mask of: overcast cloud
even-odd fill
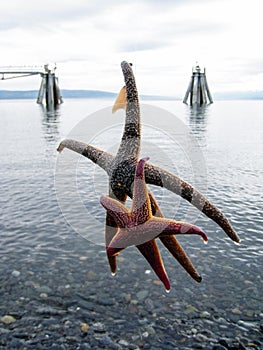
[[[178,1],[146,0],[130,2],[118,1],[65,0],[61,1],[10,0],[1,2],[0,23],[0,39],[1,55],[0,66],[21,65],[41,65],[47,62],[57,63],[61,89],[97,89],[117,92],[123,83],[119,62],[126,60],[133,62],[139,88],[141,94],[182,95],[185,91],[189,81],[192,67],[197,61],[207,69],[208,82],[213,92],[242,91],[251,91],[262,90],[263,72],[263,53],[261,36],[263,32],[262,17],[263,4],[261,0],[224,0]],[[1,81],[1,89],[37,89],[40,81],[39,77]]]

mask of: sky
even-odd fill
[[[22,0],[1,1],[0,22],[0,44],[1,50],[0,67],[15,66],[31,66],[56,63],[60,87],[64,89],[85,89],[118,92],[123,85],[123,79],[120,67],[121,61],[126,60],[133,63],[139,94],[155,95],[182,96],[186,91],[191,75],[192,67],[198,63],[202,67],[206,67],[208,84],[211,92],[262,91],[263,73],[263,47],[262,42],[263,26],[262,22],[263,4],[262,0],[143,0],[139,1],[101,0],[96,1],[86,0]],[[1,81],[0,90],[17,90],[38,89],[40,82],[40,76]]]

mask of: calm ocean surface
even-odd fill
[[[142,109],[153,117],[142,115],[143,133],[142,155],[151,156],[151,162],[164,166],[175,172],[198,188],[227,215],[242,240],[241,245],[235,245],[217,225],[175,195],[163,189],[153,189],[166,215],[181,220],[191,221],[203,228],[209,239],[208,245],[203,245],[199,238],[180,235],[179,239],[203,278],[202,284],[195,283],[163,248],[162,253],[172,286],[171,293],[166,295],[162,286],[151,283],[156,279],[148,266],[135,249],[131,248],[121,253],[123,259],[115,279],[111,278],[103,247],[104,211],[98,201],[101,194],[107,193],[107,176],[88,160],[67,150],[59,155],[56,151],[59,142],[70,133],[80,140],[114,152],[120,139],[123,119],[121,112],[111,116],[109,109],[98,111],[111,105],[112,100],[88,99],[68,99],[57,113],[49,114],[32,100],[0,100],[0,204],[0,282],[17,270],[23,274],[31,271],[40,284],[42,280],[51,284],[56,282],[60,264],[66,269],[71,260],[78,261],[81,256],[88,256],[88,261],[78,266],[83,279],[76,282],[81,284],[90,270],[103,276],[105,283],[100,288],[113,288],[122,282],[122,275],[129,272],[129,278],[122,289],[137,292],[144,289],[161,293],[164,307],[171,305],[176,301],[193,305],[195,299],[199,299],[204,310],[214,307],[223,311],[226,318],[250,319],[252,323],[262,314],[263,268],[263,190],[263,101],[218,101],[202,110],[193,110],[179,101],[146,101]],[[75,179],[68,178],[66,169],[59,176],[59,184],[55,183],[55,174],[60,172],[60,161],[66,153],[76,160]],[[76,182],[80,200],[86,209],[86,216],[74,208],[74,203],[66,196],[71,180]],[[168,123],[171,112],[182,128],[177,129],[177,123]],[[86,125],[91,125],[85,140],[86,129],[80,124],[84,120]],[[164,117],[158,118],[159,107],[163,112]],[[187,132],[187,141],[184,145],[184,132]],[[97,115],[102,127],[96,124]]]

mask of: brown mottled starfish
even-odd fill
[[[116,155],[104,151],[86,143],[68,139],[61,142],[58,148],[59,153],[66,148],[81,154],[94,162],[107,172],[109,179],[109,196],[116,199],[124,204],[128,195],[132,199],[132,186],[140,149],[141,137],[141,130],[140,111],[138,95],[134,76],[130,64],[123,61],[121,65],[124,77],[126,90],[126,117],[122,140]],[[240,239],[223,213],[200,193],[189,184],[177,176],[160,167],[147,163],[145,165],[145,182],[151,184],[163,187],[181,196],[218,224],[233,241],[239,242]],[[168,290],[169,280],[164,268],[162,261],[155,239],[152,239],[147,242],[137,245],[137,247],[151,265],[156,274],[162,281]],[[159,237],[161,241],[170,252],[186,270],[196,281],[200,282],[201,278],[177,240],[175,236],[168,235]],[[118,229],[114,217],[106,213],[106,226],[105,233],[106,247],[109,246]],[[153,195],[149,194],[153,216],[163,217],[160,209]],[[112,273],[116,273],[116,256],[108,255],[108,258]]]
[[[120,251],[129,246],[136,245],[152,240],[154,238],[168,235],[185,234],[196,234],[201,236],[206,243],[208,239],[204,232],[198,226],[183,222],[179,222],[161,217],[154,217],[152,213],[151,203],[147,187],[145,181],[144,170],[145,162],[150,158],[143,158],[138,163],[136,169],[134,183],[132,205],[129,211],[123,204],[116,200],[107,196],[102,195],[100,201],[103,206],[111,217],[113,217],[118,226],[118,230],[107,248],[107,254],[110,256],[116,256]]]

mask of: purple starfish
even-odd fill
[[[174,220],[163,218],[153,216],[151,207],[151,203],[144,177],[144,170],[145,162],[150,158],[144,158],[139,161],[136,168],[134,183],[133,196],[131,209],[129,210],[120,202],[107,196],[101,196],[100,202],[107,211],[110,216],[113,217],[118,226],[118,230],[107,248],[107,254],[110,256],[116,256],[120,251],[129,246],[142,244],[155,238],[163,236],[181,234],[196,234],[201,236],[206,243],[208,239],[204,232],[197,226],[183,222],[178,222]]]

